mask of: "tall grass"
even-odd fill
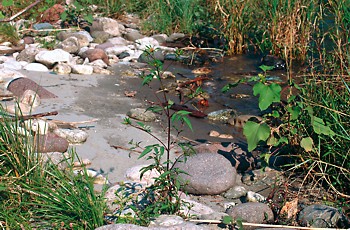
[[[2,116],[0,123],[0,222],[1,226],[7,229],[56,228],[89,229],[93,229],[104,224],[103,216],[105,209],[105,204],[103,198],[103,194],[97,194],[94,192],[93,183],[85,172],[80,175],[76,175],[73,171],[71,161],[76,157],[74,151],[71,151],[68,158],[63,158],[62,163],[69,166],[64,170],[50,161],[47,162],[43,160],[42,154],[36,152],[33,147],[34,139],[28,132],[24,136],[18,132],[19,119],[14,120]]]

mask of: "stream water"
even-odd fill
[[[210,80],[204,80],[202,86],[203,91],[209,94],[208,106],[199,106],[195,103],[185,103],[189,108],[198,109],[207,114],[214,111],[225,109],[234,109],[238,115],[261,115],[261,111],[259,110],[257,97],[253,96],[253,83],[249,84],[241,84],[233,88],[228,92],[224,94],[221,90],[226,84],[235,82],[246,77],[254,76],[261,72],[259,66],[261,63],[261,56],[253,55],[235,55],[237,56],[225,57],[222,62],[212,63],[206,66],[212,70],[208,75]],[[191,139],[199,141],[224,142],[232,142],[245,144],[245,139],[242,133],[242,129],[230,125],[212,121],[207,118],[191,118],[191,122],[193,127],[194,132],[186,130],[181,134]],[[170,71],[176,76],[176,80],[182,80],[194,79],[197,75],[193,74],[192,70],[202,66],[190,66],[175,62],[165,61],[163,70]],[[154,83],[151,90],[147,89],[138,87],[138,97],[144,100],[153,101],[157,100],[153,96],[155,91],[159,90],[159,85]],[[282,83],[286,81],[286,73],[283,69],[276,71],[272,71],[268,74]],[[211,130],[215,130],[221,134],[229,134],[233,136],[233,139],[226,139],[211,137],[208,135]],[[170,98],[176,103],[180,103],[179,98],[170,92]],[[173,79],[165,79],[165,84],[176,81]],[[134,83],[140,84],[140,79]]]

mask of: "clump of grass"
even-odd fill
[[[16,28],[9,23],[3,23],[1,24],[0,25],[0,43],[5,42],[11,42],[11,44],[16,45],[17,45],[20,39],[20,38],[16,30]]]
[[[28,132],[24,136],[18,132],[20,118],[15,119],[11,118],[2,117],[0,123],[0,208],[2,211],[0,214],[1,225],[7,229],[56,228],[93,229],[104,224],[104,219],[105,203],[103,199],[103,194],[97,194],[94,192],[93,183],[84,169],[80,175],[75,174],[71,165],[71,160],[76,158],[74,151],[71,151],[68,157],[61,161],[69,166],[66,170],[62,170],[58,165],[54,164],[50,161],[44,162],[41,154],[37,153],[33,145],[34,140]]]

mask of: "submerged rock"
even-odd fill
[[[219,121],[223,123],[227,123],[230,119],[232,119],[237,116],[237,112],[235,110],[231,109],[226,109],[222,110],[214,111],[208,114],[208,119],[215,121]]]
[[[152,112],[142,108],[133,108],[135,109],[131,109],[127,114],[130,118],[133,118],[137,120],[148,122],[156,120],[156,115]]]

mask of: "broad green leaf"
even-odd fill
[[[92,14],[87,14],[89,15],[84,16],[84,18],[87,22],[92,23],[93,23],[93,21],[94,19]]]
[[[287,111],[290,113],[291,117],[290,116],[291,120],[296,120],[299,116],[299,115],[301,112],[301,108],[297,106],[292,106],[294,107],[288,107]]]
[[[62,21],[66,21],[67,17],[68,17],[68,13],[65,11],[62,13],[61,13],[60,17]]]
[[[233,218],[230,216],[224,216],[222,220],[223,223],[227,225],[229,225],[233,223]]]
[[[324,122],[321,118],[314,116],[312,118],[312,124],[314,131],[318,134],[323,134],[329,136],[333,136],[335,133],[329,128],[331,127],[326,126]]]
[[[260,141],[266,141],[270,135],[270,127],[265,123],[261,124],[250,121],[247,121],[245,125],[244,124],[243,132],[247,139],[248,145],[248,150],[251,151],[255,149]]]
[[[259,66],[260,69],[264,71],[264,72],[269,71],[274,69],[274,66],[260,65],[262,66]]]
[[[271,113],[271,115],[272,117],[279,118],[280,116],[279,112],[275,110],[274,109]]]
[[[273,83],[269,85],[259,82],[255,84],[253,88],[253,93],[256,97],[259,93],[260,94],[259,99],[259,107],[261,111],[265,110],[274,102],[280,102],[280,98],[281,86],[275,83]]]
[[[310,137],[305,137],[307,138],[302,138],[301,143],[300,141],[300,146],[307,152],[309,152],[313,150],[313,139]]]
[[[278,143],[278,139],[272,135],[271,135],[269,139],[268,137],[267,144],[267,145],[272,146],[276,146]]]
[[[14,4],[13,0],[3,0],[2,3],[3,8],[4,7],[8,7],[13,5]]]

